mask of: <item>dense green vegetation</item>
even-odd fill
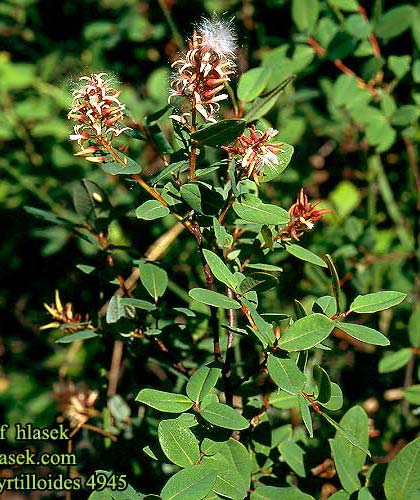
[[[63,0],[60,5],[50,0],[4,0],[0,7],[0,104],[3,118],[0,124],[0,217],[2,229],[0,296],[0,405],[6,423],[29,422],[42,427],[65,421],[76,431],[70,446],[78,458],[72,476],[86,478],[97,469],[125,474],[133,490],[93,493],[91,499],[145,498],[134,491],[183,500],[217,499],[415,499],[420,487],[416,476],[420,396],[420,281],[419,258],[420,184],[418,157],[420,101],[420,7],[413,2],[338,0],[195,1]],[[213,126],[202,110],[184,126],[168,115],[181,116],[178,93],[167,107],[169,86],[178,91],[185,84],[173,80],[185,70],[177,62],[195,23],[215,12],[229,20],[238,34],[234,73],[227,72],[229,99],[222,100]],[[87,83],[78,77],[106,72],[106,88],[122,90],[115,98],[126,106],[124,125],[131,128],[100,149],[73,156],[82,149],[68,138],[75,123],[67,118],[74,94]],[[272,146],[279,163],[254,165],[241,149],[254,132],[255,141]],[[193,485],[191,494],[172,497],[187,484]],[[8,439],[6,452],[21,448],[20,444]],[[231,490],[222,480],[226,470],[232,481]],[[54,451],[65,451],[66,443],[55,443]],[[88,498],[87,488],[71,498]],[[39,329],[55,320],[55,329]],[[204,109],[212,115],[212,103]]]

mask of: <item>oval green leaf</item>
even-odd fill
[[[210,423],[219,427],[234,430],[242,430],[249,427],[249,422],[234,409],[231,407],[221,403],[211,403],[201,410],[201,416]]]
[[[214,291],[201,288],[195,288],[189,291],[189,296],[197,301],[208,305],[225,309],[238,309],[242,306],[236,300],[226,296]]]
[[[384,486],[386,497],[393,500],[413,500],[420,497],[420,477],[418,473],[420,466],[420,438],[417,438],[403,448],[389,464],[386,473]]]
[[[162,500],[202,500],[210,491],[216,480],[216,470],[199,465],[194,466],[180,471],[170,478],[160,493]]]
[[[365,343],[382,346],[386,346],[390,344],[390,340],[377,330],[367,327],[363,325],[348,323],[336,322],[337,328],[338,328],[352,337],[357,339]]]
[[[221,369],[207,366],[203,366],[194,373],[188,382],[186,388],[186,392],[189,398],[193,401],[198,404],[215,386],[221,373]]]
[[[166,271],[154,264],[146,262],[142,262],[139,264],[140,278],[141,282],[151,296],[156,301],[163,295],[167,287],[168,283],[168,277]]]
[[[327,264],[318,256],[309,250],[300,246],[296,244],[289,244],[284,248],[288,253],[302,260],[313,264],[322,267],[327,267]]]
[[[372,313],[387,309],[397,305],[403,301],[406,297],[406,294],[398,291],[384,291],[362,295],[357,296],[350,306],[350,311],[358,313]]]
[[[181,413],[191,408],[193,403],[188,397],[180,394],[168,393],[168,392],[151,389],[142,389],[138,394],[135,400],[163,412],[174,413]]]
[[[266,68],[254,68],[242,74],[239,81],[237,91],[238,98],[243,101],[248,102],[252,101],[262,93],[266,86],[269,80],[271,75],[271,71]]]
[[[220,257],[210,250],[204,249],[203,254],[208,265],[214,276],[220,281],[229,287],[233,289],[236,287],[237,281],[232,273]]]
[[[186,468],[195,464],[200,459],[200,453],[198,441],[190,429],[181,425],[177,419],[171,420],[163,420],[159,423],[158,430],[158,437],[161,448],[168,459],[178,466]]]
[[[57,343],[70,343],[76,341],[85,340],[99,336],[95,331],[89,329],[85,329],[85,330],[80,331],[67,335],[64,336],[54,341]]]
[[[326,403],[330,400],[331,396],[331,382],[329,377],[326,371],[319,365],[315,365],[313,371],[313,377],[318,389],[318,394],[316,399],[321,403]]]
[[[264,204],[258,197],[250,194],[246,194],[241,197],[241,201],[233,203],[233,208],[238,217],[246,221],[258,224],[265,224],[270,225],[285,224],[288,222],[289,218],[288,212],[282,208],[275,205]]]
[[[169,209],[157,200],[148,200],[138,207],[135,211],[137,218],[145,220],[153,220],[164,217],[170,213]]]
[[[386,355],[380,360],[378,368],[379,373],[387,373],[395,371],[403,367],[410,361],[412,354],[411,348],[404,348]]]
[[[327,338],[334,328],[335,322],[320,313],[316,313],[300,319],[293,323],[286,331],[279,340],[278,345],[281,349],[288,351],[299,351],[309,349],[320,343],[326,338]]]
[[[290,394],[297,395],[301,392],[306,382],[306,377],[299,369],[294,361],[288,358],[279,358],[269,353],[267,364],[267,366],[270,376],[279,388]]]
[[[239,119],[229,119],[225,120],[222,120],[217,123],[208,126],[198,131],[191,134],[191,139],[201,144],[214,147],[230,144],[244,131],[246,124],[245,120]]]

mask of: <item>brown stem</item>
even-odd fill
[[[418,157],[416,149],[411,141],[408,137],[404,136],[403,138],[407,152],[410,167],[414,180],[415,186],[417,193],[417,203],[416,207],[419,212],[420,210],[420,174],[418,162]]]
[[[375,57],[380,57],[381,55],[380,47],[378,41],[376,37],[372,32],[369,36],[368,34],[368,39],[372,48]],[[369,21],[368,16],[367,18],[366,10],[363,6],[359,6],[358,10],[360,15],[362,16],[365,21]]]
[[[413,383],[413,375],[415,364],[416,357],[414,353],[412,353],[409,361],[405,369],[404,387],[410,387]],[[402,410],[404,415],[407,416],[409,413],[409,402],[405,398],[402,405]]]
[[[356,78],[359,87],[364,89],[368,91],[372,95],[377,95],[377,91],[375,87],[366,82],[361,78],[357,76],[355,72],[346,65],[339,59],[334,59],[333,63],[340,71],[352,77]],[[312,47],[316,54],[322,57],[326,55],[326,50],[321,46],[319,44],[312,36],[307,39],[307,43]]]
[[[233,390],[232,386],[231,375],[232,363],[234,359],[234,352],[233,345],[234,333],[232,330],[228,330],[227,347],[225,361],[223,368],[222,373],[224,384],[225,396],[226,404],[233,406]],[[228,313],[228,323],[230,327],[236,326],[236,319],[235,310],[229,308]],[[227,295],[229,298],[233,298],[233,293],[231,289],[227,287]]]
[[[193,140],[191,143],[191,148],[189,156],[189,173],[190,181],[193,182],[196,180],[196,172],[195,174],[197,157],[196,152],[197,147]],[[194,133],[196,130],[196,102],[194,97],[192,102],[191,119],[191,133]]]
[[[107,393],[108,397],[115,395],[117,391],[117,387],[119,378],[124,346],[122,340],[116,340],[114,343],[112,357],[111,366],[109,376],[108,392]]]

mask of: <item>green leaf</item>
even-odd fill
[[[394,500],[413,500],[420,497],[420,477],[418,473],[420,466],[420,438],[417,438],[403,448],[389,464],[386,473],[384,486],[386,498]]]
[[[260,98],[256,99],[246,114],[244,118],[247,123],[250,123],[259,119],[263,117],[273,108],[276,103],[280,93],[285,89],[290,82],[294,80],[295,76],[291,75],[286,78],[277,86],[273,89],[266,93],[262,94]]]
[[[406,55],[404,56],[399,56],[391,55],[388,59],[388,65],[391,70],[398,79],[403,78],[408,72],[410,70],[411,56]]]
[[[310,437],[313,438],[313,427],[311,415],[308,403],[305,397],[301,395],[299,395],[298,400],[299,409],[301,414],[302,419],[306,428],[308,431]]]
[[[233,202],[233,208],[236,214],[242,219],[246,221],[258,224],[265,224],[270,225],[285,224],[288,222],[289,218],[288,212],[282,208],[275,205],[264,204],[258,197],[250,194],[241,196],[241,202]]]
[[[319,402],[323,407],[329,410],[334,411],[335,411],[342,408],[343,404],[343,395],[340,387],[336,383],[332,382],[331,385],[331,396],[328,402],[324,403]]]
[[[331,382],[329,377],[326,371],[319,365],[315,365],[313,369],[313,377],[318,389],[317,402],[318,400],[321,404],[326,403],[330,400],[331,396]]]
[[[254,264],[250,264],[246,267],[249,269],[254,269],[262,271],[271,272],[281,272],[284,270],[280,267],[275,265],[260,263],[256,263]]]
[[[237,93],[239,100],[247,102],[251,102],[261,94],[264,90],[269,80],[271,75],[271,71],[266,68],[254,68],[247,71],[241,75],[238,85],[237,89]]]
[[[333,38],[329,44],[327,50],[327,55],[329,60],[343,59],[353,53],[357,45],[357,40],[346,31],[339,31]]]
[[[286,244],[285,250],[290,254],[301,260],[308,262],[321,267],[327,267],[327,264],[318,256],[309,250],[300,246],[296,244]]]
[[[405,126],[409,125],[417,120],[420,115],[420,111],[417,106],[413,105],[404,105],[399,107],[391,117],[391,124],[397,126]]]
[[[416,59],[413,64],[412,71],[413,78],[414,82],[419,83],[420,81],[420,59]]]
[[[142,262],[139,264],[140,278],[141,282],[148,292],[152,298],[156,301],[163,295],[168,285],[168,277],[166,271],[154,264],[146,262]]]
[[[404,348],[389,354],[386,354],[380,361],[378,367],[379,373],[387,373],[395,371],[403,367],[410,361],[412,354],[411,348]]]
[[[220,257],[210,250],[204,249],[203,254],[208,265],[214,276],[221,282],[233,289],[236,289],[237,281],[232,273]]]
[[[219,451],[212,456],[203,458],[202,465],[217,469],[217,478],[212,490],[214,492],[235,500],[244,498],[250,485],[251,475],[251,463],[248,451],[243,444],[232,438],[223,444]]]
[[[390,340],[377,330],[367,327],[363,325],[348,323],[343,323],[338,321],[336,324],[337,328],[338,328],[352,337],[357,339],[362,342],[375,345],[383,346],[390,345]]]
[[[313,312],[320,312],[324,313],[328,317],[334,316],[337,312],[337,305],[336,300],[334,297],[327,295],[328,296],[323,296],[317,299],[314,304],[313,309],[312,307]]]
[[[357,12],[359,8],[359,5],[357,0],[329,0],[329,4],[332,6],[344,11],[353,12]]]
[[[62,225],[72,227],[73,225],[70,221],[58,216],[51,212],[29,206],[24,206],[24,211],[34,216],[39,219],[49,222],[53,224]]]
[[[226,441],[216,441],[212,439],[206,438],[204,438],[201,444],[201,452],[208,456],[211,456],[215,454],[221,449],[222,449]]]
[[[323,315],[318,313],[315,313],[300,319],[293,323],[285,332],[278,341],[278,347],[287,351],[299,351],[309,349],[315,346],[327,338],[334,328],[335,322]]]
[[[367,448],[369,443],[369,432],[368,417],[364,409],[359,406],[352,406],[343,416],[340,421],[340,425],[354,436],[363,447]],[[339,446],[341,451],[346,453],[346,454],[357,471],[361,470],[365,463],[366,459],[365,453],[348,442],[346,438],[338,431],[335,436],[334,440]]]
[[[278,448],[281,454],[281,458],[285,461],[296,474],[301,477],[306,477],[305,469],[303,460],[304,452],[301,447],[294,442],[290,440],[284,440],[279,444]]]
[[[325,413],[322,413],[322,416],[339,432],[340,432],[343,437],[354,446],[356,447],[365,453],[369,456],[371,456],[371,455],[368,449],[361,444],[358,440],[351,432],[346,429],[345,429]]]
[[[402,5],[389,10],[378,19],[375,28],[376,35],[384,39],[391,39],[401,34],[409,28],[415,15],[416,11],[414,7],[406,4],[407,5]]]
[[[395,306],[402,302],[406,297],[405,293],[394,291],[383,291],[381,292],[372,293],[365,295],[361,295],[357,296],[350,306],[350,311],[358,313],[372,313],[387,309]]]
[[[161,448],[168,459],[178,466],[186,468],[195,464],[200,459],[200,453],[198,441],[190,429],[181,425],[176,419],[171,420],[163,420],[159,423],[158,430],[158,437]]]
[[[106,316],[106,323],[111,324],[116,323],[120,319],[126,317],[130,317],[129,312],[121,301],[122,297],[115,295],[113,295],[110,300],[107,307]]]
[[[207,366],[203,366],[196,371],[192,376],[188,382],[186,388],[186,392],[189,398],[193,401],[198,404],[215,386],[221,373],[221,369]]]
[[[219,193],[202,182],[195,182],[193,183],[187,183],[181,186],[180,192],[181,196],[191,208],[201,214],[216,215],[223,204],[223,199],[220,193]]]
[[[201,288],[195,288],[190,290],[188,294],[190,297],[197,301],[208,305],[225,309],[238,309],[242,306],[234,299],[226,296],[214,291]]]
[[[252,318],[255,322],[256,328],[247,327],[257,338],[261,343],[264,349],[269,345],[273,344],[275,340],[273,326],[262,318],[262,317],[258,312],[254,303],[248,300],[244,297],[241,297],[241,302],[248,308]]]
[[[292,19],[296,25],[299,31],[306,31],[310,32],[314,28],[320,12],[320,4],[319,0],[292,0],[292,5],[291,9]]]
[[[297,395],[302,391],[306,381],[306,377],[299,369],[294,361],[288,358],[279,358],[269,353],[267,364],[268,370],[271,377],[278,387],[288,393]]]
[[[217,218],[213,216],[213,224],[214,234],[216,239],[217,245],[221,248],[228,248],[232,245],[233,241],[233,237],[229,234],[224,226],[219,223]]]
[[[350,493],[359,489],[361,485],[358,475],[358,470],[352,462],[345,449],[343,450],[339,444],[334,439],[330,439],[329,441],[336,469],[341,483],[345,490]]]
[[[57,343],[70,343],[75,341],[84,340],[85,340],[99,336],[95,331],[89,329],[85,329],[85,330],[80,331],[66,335],[54,341]]]
[[[202,500],[212,488],[216,480],[216,470],[201,466],[202,465],[197,465],[180,471],[170,478],[160,493],[162,500]]]
[[[329,500],[348,500],[350,499],[350,495],[346,492],[343,490],[338,490],[338,491],[334,493],[330,498],[329,496]]]
[[[359,491],[357,500],[376,500],[370,492],[368,488],[366,487],[362,487]]]
[[[200,414],[203,418],[212,424],[223,428],[235,430],[241,430],[249,427],[249,422],[234,409],[231,407],[221,403],[212,403],[203,408]]]
[[[340,300],[340,282],[337,270],[331,257],[329,254],[326,254],[326,258],[327,264],[331,274],[332,280],[332,287],[333,293],[336,303],[336,307],[337,311],[341,311]]]
[[[142,169],[140,165],[133,160],[127,157],[124,157],[127,162],[127,166],[123,166],[117,162],[111,162],[103,163],[100,165],[103,172],[113,175],[118,175],[123,174],[128,175],[141,173]]]
[[[293,487],[278,487],[263,485],[258,485],[256,489],[251,493],[250,500],[314,500],[314,497],[311,496],[304,493],[297,488]]]
[[[410,342],[412,346],[416,348],[420,347],[420,310],[414,312],[410,317],[408,325],[408,333]]]
[[[150,389],[142,389],[137,396],[135,400],[163,412],[174,413],[181,413],[191,408],[193,403],[187,396]]]
[[[253,290],[257,291],[259,293],[269,290],[278,286],[278,279],[271,274],[262,272],[254,272],[247,276],[240,284],[237,290],[238,293],[242,294],[246,294],[248,291]]]
[[[164,217],[170,213],[170,209],[157,200],[149,200],[145,202],[135,210],[136,216],[137,218],[147,220],[153,220]]]
[[[144,300],[132,298],[130,297],[121,297],[119,301],[122,305],[127,305],[136,308],[148,311],[151,311],[156,310],[156,305],[150,302]]]
[[[377,74],[381,71],[386,61],[381,57],[372,57],[367,60],[362,66],[361,75],[365,81],[369,81],[375,78]]]
[[[226,120],[222,120],[214,124],[210,125],[191,134],[191,139],[195,142],[209,146],[216,147],[229,144],[236,140],[237,137],[242,134],[245,129],[246,124],[245,120],[239,119],[228,119]]]
[[[420,403],[420,384],[416,384],[408,387],[404,389],[404,396],[408,402],[412,404],[419,405]]]
[[[259,183],[265,183],[277,178],[283,173],[288,166],[290,162],[294,152],[294,148],[292,145],[285,143],[281,143],[281,151],[277,155],[278,164],[272,164],[264,165],[262,171],[262,175],[258,177]]]
[[[95,229],[98,219],[108,219],[110,212],[111,206],[106,194],[96,183],[86,179],[82,179],[75,187],[73,191],[73,201],[76,212]]]
[[[359,14],[354,14],[347,17],[344,25],[347,32],[348,32],[354,37],[360,40],[362,40],[369,36],[372,32],[372,27],[369,21]]]
[[[340,218],[344,219],[355,209],[360,205],[361,199],[360,191],[352,182],[345,180],[338,183],[334,190],[330,193],[329,198],[333,203]]]

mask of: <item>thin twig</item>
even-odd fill
[[[233,406],[233,394],[231,377],[232,363],[234,360],[234,350],[233,345],[234,335],[235,335],[234,331],[229,329],[227,339],[227,346],[224,366],[223,367],[222,373],[224,385],[225,397],[226,402],[229,406]],[[236,317],[235,310],[229,308],[228,313],[228,323],[230,327],[236,327]],[[232,299],[233,297],[233,293],[231,289],[227,287],[227,296]]]
[[[377,94],[377,89],[373,86],[366,82],[361,78],[351,69],[346,65],[339,59],[334,59],[333,63],[340,71],[349,76],[354,77],[357,81],[359,87],[364,89],[368,91],[371,95],[376,96]],[[312,47],[316,54],[322,57],[326,56],[326,51],[312,36],[307,39],[308,44]]]
[[[115,395],[117,391],[117,387],[120,374],[120,371],[123,353],[124,343],[120,340],[115,340],[114,343],[112,357],[111,365],[109,375],[108,391],[107,392],[108,397]]]

